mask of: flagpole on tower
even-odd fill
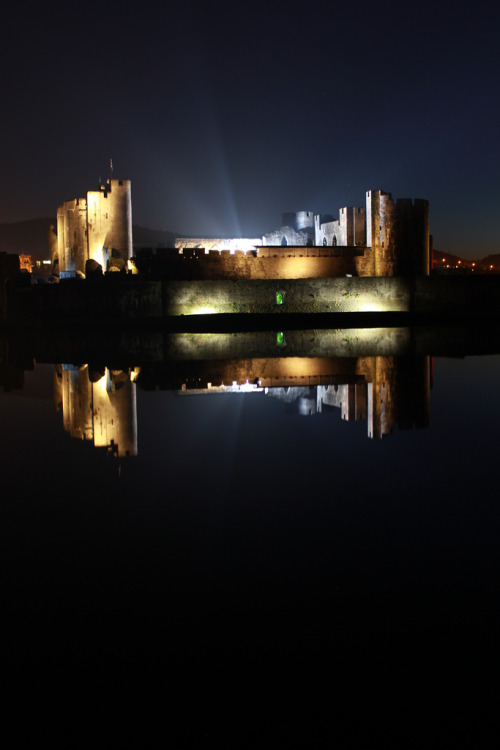
[[[110,159],[110,179],[112,179],[113,173],[113,165],[111,157]]]

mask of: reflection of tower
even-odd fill
[[[56,383],[60,382],[60,395],[63,413],[63,427],[72,437],[89,440],[93,438],[92,421],[92,390],[88,375],[88,369],[86,365],[80,368],[69,365],[62,365],[56,368]]]
[[[368,385],[367,401],[368,421],[368,436],[380,438],[391,433],[394,428],[396,421],[394,398],[395,392],[395,372],[394,357],[374,357],[372,361],[372,376]]]
[[[344,420],[357,420],[366,418],[366,384],[362,383],[358,384],[350,383],[352,384],[319,386],[317,387],[318,411],[322,411],[323,406],[340,408],[341,412],[341,418]]]
[[[199,369],[200,377],[192,370],[187,380],[198,384],[194,389],[183,385],[182,394],[191,394],[256,391],[264,390],[265,395],[282,401],[287,412],[310,416],[334,409],[340,409],[342,421],[367,420],[368,437],[381,438],[391,433],[397,425],[401,430],[427,426],[429,422],[429,408],[431,373],[429,357],[364,356],[355,358],[316,358],[298,357],[239,360],[208,363],[206,369]],[[300,381],[303,385],[288,385]],[[214,386],[213,381],[223,384]],[[202,383],[207,383],[206,387],[200,387]],[[200,365],[193,363],[194,369]],[[233,382],[232,386],[223,383]]]
[[[93,385],[93,423],[94,443],[97,448],[106,446],[118,456],[137,455],[137,430],[136,407],[136,394],[135,385],[131,382],[128,374],[121,371],[110,371],[106,368],[105,374],[98,382]]]
[[[377,357],[359,361],[372,372],[367,372],[366,376],[369,381],[367,390],[368,430],[369,437],[382,437],[391,433],[396,425],[401,429],[408,429],[426,427],[429,423],[430,399],[430,383],[431,361],[430,357]]]
[[[92,441],[96,447],[106,447],[117,456],[137,455],[137,428],[135,384],[130,381],[129,374],[122,371],[110,371],[106,369],[104,375],[95,382],[95,378],[91,377],[87,365],[80,367],[62,365],[57,367],[55,381],[56,385],[55,396],[62,403],[64,428],[71,436]]]
[[[396,397],[398,420],[398,427],[402,429],[423,428],[429,426],[430,412],[430,400],[432,357],[400,357],[397,361],[398,365],[396,375],[397,392]]]

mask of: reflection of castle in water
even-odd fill
[[[136,383],[148,389],[159,387],[187,395],[258,392],[282,401],[287,411],[308,415],[340,409],[342,420],[366,420],[368,436],[380,438],[391,433],[396,428],[426,427],[429,422],[429,401],[431,381],[431,358],[427,356],[410,357],[376,356],[347,358],[280,358],[170,363],[166,370],[161,365],[128,371],[107,369],[95,372],[84,366],[58,365],[55,372],[55,403],[62,407],[64,428],[72,437],[92,441],[96,447],[105,447],[117,457],[137,455]]]
[[[96,447],[105,447],[116,456],[137,455],[137,422],[135,386],[128,372],[105,369],[104,373],[100,372],[96,373],[90,372],[87,365],[79,367],[68,365],[60,365],[56,367],[54,382],[56,406],[62,406],[64,428],[72,437],[92,441]]]
[[[64,428],[72,437],[92,441],[96,447],[105,447],[116,456],[137,455],[137,387],[144,391],[166,390],[184,395],[257,392],[282,401],[285,410],[306,415],[335,412],[345,421],[365,420],[369,437],[384,437],[396,428],[408,429],[428,426],[433,355],[449,357],[498,353],[498,331],[470,325],[414,328],[332,329],[219,333],[182,333],[167,331],[145,331],[139,340],[136,330],[118,339],[113,331],[99,340],[94,330],[86,336],[67,335],[61,338],[0,336],[0,390],[23,389],[24,371],[33,369],[34,362],[74,361],[114,361],[122,369],[92,365],[57,365],[54,378],[55,394],[51,381],[46,384],[45,393],[62,411]]]
[[[180,393],[193,395],[197,394],[262,392],[285,403],[287,411],[308,415],[339,409],[343,420],[367,420],[367,436],[381,438],[391,433],[396,426],[403,429],[428,427],[431,383],[431,358],[427,356],[413,357],[367,357],[321,360],[313,358],[300,361],[301,368],[294,370],[283,371],[283,360],[267,361],[269,367],[265,378],[252,377],[263,364],[257,360],[246,362],[250,378],[240,386],[236,380],[230,385],[213,385],[211,381],[201,388],[193,382],[184,383]],[[232,374],[242,379],[238,366],[234,364]],[[223,379],[230,382],[231,370],[230,365]]]

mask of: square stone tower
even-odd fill
[[[120,269],[132,255],[132,229],[131,184],[130,180],[110,179],[97,190],[88,192],[86,197],[64,202],[57,210],[57,245],[54,246],[52,262],[54,272],[59,274],[61,278],[85,275],[86,260],[95,260],[105,270],[112,266]]]

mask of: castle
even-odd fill
[[[270,279],[323,278],[339,276],[397,276],[428,275],[430,270],[429,231],[429,207],[427,201],[406,199],[394,201],[390,193],[378,190],[366,192],[365,207],[345,207],[340,209],[338,220],[309,211],[283,214],[281,227],[258,238],[209,239],[205,238],[177,238],[174,247],[150,252],[160,256],[164,274],[174,277],[192,279]],[[64,202],[57,210],[57,234],[52,237],[51,256],[53,274],[62,278],[85,276],[89,269],[126,270],[132,254],[131,184],[129,180],[109,179],[95,191],[89,191],[86,197]],[[152,272],[154,264],[142,262],[141,271]]]
[[[131,180],[108,179],[105,184],[101,184],[98,190],[87,192],[86,198],[77,198],[63,203],[57,210],[57,233],[51,237],[50,250],[52,269],[53,273],[62,279],[77,276],[85,276],[88,261],[93,261],[106,270],[122,270],[132,256],[132,231]]]
[[[272,275],[266,275],[263,269],[257,271],[257,264],[246,263],[255,273],[246,274],[241,268],[244,278],[298,278],[304,275],[313,277],[342,275],[369,276],[428,275],[430,270],[429,226],[429,206],[426,200],[401,199],[394,201],[390,193],[377,190],[367,192],[365,207],[345,207],[340,209],[338,220],[309,211],[283,214],[281,227],[258,238],[234,239],[178,238],[174,245],[180,254],[196,257],[216,254],[242,255],[271,259],[314,258],[318,260],[306,264],[281,263],[267,264]]]

